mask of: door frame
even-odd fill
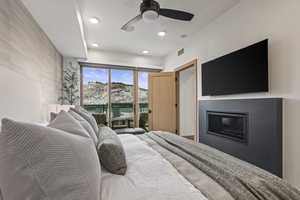
[[[104,66],[92,65],[80,65],[80,104],[82,107],[83,103],[83,68],[105,69],[108,70],[108,94],[109,92],[108,99],[108,113],[107,117],[108,117],[107,121],[109,126],[111,127],[112,126],[111,119],[111,112],[112,108],[111,97],[111,70],[116,70],[133,71],[134,75],[134,79],[133,102],[133,108],[134,118],[133,116],[134,123],[134,127],[139,127],[139,106],[138,97],[139,99],[138,93],[139,89],[138,84],[138,73],[140,72],[144,72],[153,73],[153,71],[144,69],[135,69],[124,66],[124,68],[116,67],[110,65],[109,64],[107,68],[104,64]]]
[[[195,66],[196,74],[195,72],[196,84],[196,100],[195,98],[196,104],[196,128],[196,134],[194,138],[193,138],[190,136],[186,136],[186,138],[191,139],[196,141],[197,140],[198,142],[198,59],[195,59],[183,65],[178,67],[174,70],[176,74],[176,93],[177,111],[177,128],[179,136],[180,134],[180,72],[187,69]]]

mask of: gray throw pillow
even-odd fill
[[[84,129],[89,133],[90,136],[94,141],[96,145],[98,142],[98,138],[91,125],[80,115],[75,112],[71,110],[70,109],[68,113],[79,122]]]
[[[95,119],[92,114],[91,114],[83,108],[80,106],[76,106],[75,108],[71,108],[70,110],[75,112],[85,119],[85,120],[89,122],[89,123],[92,127],[97,137],[99,136],[98,134],[99,128],[98,130],[98,125]]]
[[[73,133],[73,134],[85,137],[90,137],[90,135],[84,129],[79,122],[68,113],[65,111],[61,111],[56,117],[54,120],[49,123],[48,127],[59,129],[69,133]]]
[[[2,132],[0,135],[0,183],[3,197],[8,200],[11,199],[17,200],[26,199],[31,199],[35,200],[46,199],[73,200],[100,200],[101,174],[101,169],[94,142],[89,138],[79,136],[56,129],[32,124],[16,122],[5,118],[2,122]]]
[[[104,126],[100,127],[99,128],[99,143],[97,146],[98,154],[101,164],[105,169],[114,174],[121,175],[125,175],[126,173],[127,168],[126,155],[123,148],[122,144],[118,136],[113,130],[108,127],[102,127]]]

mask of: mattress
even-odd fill
[[[300,200],[300,192],[283,180],[278,177],[255,166],[205,145],[194,142],[170,133],[157,131],[138,136],[128,135],[119,135],[121,140],[127,157],[128,170],[125,176],[120,176],[111,174],[103,170],[101,195],[103,200],[117,200],[121,199],[140,200],[214,200],[233,200],[238,199],[256,200],[260,199],[271,200]]]
[[[102,190],[101,192],[102,200],[122,200],[120,199],[129,200],[207,200],[207,198],[189,182],[166,160],[159,153],[154,150],[143,141],[137,137],[132,135],[119,135],[121,140],[126,154],[128,168],[125,176],[114,175],[108,172],[103,169],[102,176]]]

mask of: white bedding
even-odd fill
[[[111,174],[104,170],[102,174],[102,190],[101,192],[102,200],[207,200],[200,191],[199,191],[182,176],[178,173],[176,169],[158,153],[138,138],[132,135],[121,135],[120,138],[123,144],[126,153],[128,169],[125,176],[120,176]]]

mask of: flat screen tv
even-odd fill
[[[202,65],[202,96],[212,96],[234,94],[245,93],[262,92],[266,92],[269,90],[268,77],[268,40],[265,40],[245,48],[224,56],[211,61],[206,63]]]

